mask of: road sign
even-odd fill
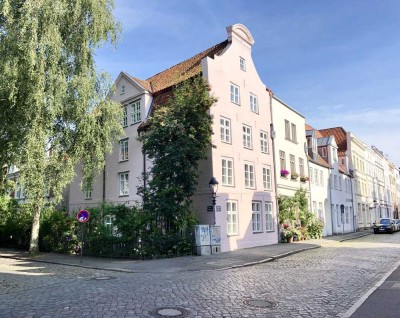
[[[86,210],[82,210],[78,212],[77,217],[77,218],[80,223],[84,223],[88,221],[90,217],[90,213]]]

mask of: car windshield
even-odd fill
[[[388,219],[381,219],[376,223],[383,224],[390,224],[390,220]]]
[[[397,223],[400,223],[400,219],[399,220],[398,218]]]

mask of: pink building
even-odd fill
[[[141,174],[152,163],[143,157],[140,143],[137,139],[139,126],[145,122],[152,109],[164,102],[174,85],[200,73],[210,85],[212,93],[219,101],[210,109],[214,119],[212,141],[216,147],[211,149],[207,160],[201,163],[197,194],[193,198],[193,206],[200,224],[215,224],[221,226],[221,247],[223,251],[277,243],[278,239],[277,227],[273,156],[270,135],[271,113],[270,99],[266,87],[259,77],[253,62],[251,52],[254,40],[248,29],[239,23],[227,28],[228,39],[172,67],[145,80],[141,80],[122,72],[116,80],[116,92],[112,98],[121,103],[125,114],[123,123],[126,136],[116,144],[112,154],[108,156],[104,173],[98,177],[91,191],[82,191],[79,175],[71,185],[69,206],[71,210],[97,205],[104,200],[110,202],[131,205],[142,200],[135,191],[140,184],[139,178]],[[212,199],[208,184],[213,176],[219,181],[215,209],[210,209]]]

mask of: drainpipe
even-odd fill
[[[280,238],[279,217],[278,193],[277,186],[277,180],[276,171],[275,166],[276,168],[275,151],[275,145],[274,140],[276,136],[276,131],[275,133],[273,122],[272,101],[273,93],[270,89],[266,88],[269,94],[270,110],[271,121],[270,128],[270,136],[272,144],[272,154],[273,162],[274,170],[273,168],[274,180],[275,199],[276,213],[276,225],[277,229],[278,241],[279,243]]]
[[[102,202],[103,200],[101,218],[102,222],[103,222],[104,212],[104,206],[106,198],[106,193],[105,195],[106,189],[106,161],[103,168],[103,189]]]
[[[330,205],[331,217],[332,234],[333,236],[334,234],[334,222],[333,218],[332,203],[332,191],[331,184],[332,170],[330,170],[330,175],[328,180],[329,186],[328,184],[329,190]]]
[[[352,174],[350,172],[350,176],[351,196],[352,208],[353,220],[353,224],[354,232],[357,232],[357,224],[355,224],[356,217],[355,216],[354,200],[353,185],[353,181],[352,179],[354,178]]]

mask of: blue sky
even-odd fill
[[[104,47],[97,51],[96,61],[98,68],[109,72],[114,80],[122,70],[138,78],[145,79],[226,39],[225,27],[237,23],[242,23],[249,29],[255,40],[253,48],[253,59],[262,80],[277,96],[306,117],[307,123],[318,129],[340,126],[352,132],[369,146],[374,145],[390,157],[391,161],[400,167],[400,1],[396,0],[242,0],[115,0],[115,16],[121,22],[123,30],[120,40],[115,49]]]

